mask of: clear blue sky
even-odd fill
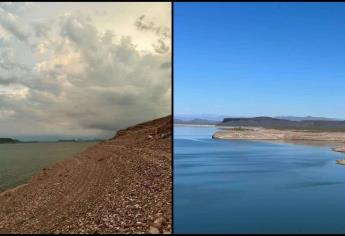
[[[267,115],[271,116],[286,115],[304,116],[308,115],[341,118],[345,119],[345,3],[175,3],[174,17],[174,114],[223,114],[235,116],[250,116]]]

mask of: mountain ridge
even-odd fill
[[[244,118],[224,118],[222,122],[217,125],[222,126],[238,126],[261,127],[266,128],[287,129],[303,129],[319,131],[345,131],[345,121],[335,120],[304,120],[296,121],[284,119],[280,119],[271,117],[261,116],[262,117]]]

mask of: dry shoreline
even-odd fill
[[[23,183],[25,184],[21,184],[15,187],[8,189],[4,190],[6,191],[0,192],[0,197],[4,196],[8,194],[14,193],[15,192],[21,188],[27,185],[27,183]]]
[[[345,153],[345,132],[315,132],[295,130],[283,130],[269,129],[258,127],[248,127],[244,128],[228,127],[224,128],[217,126],[220,130],[214,133],[212,137],[214,139],[241,140],[262,140],[283,142],[292,143],[317,143],[325,145],[330,146],[333,151]],[[337,163],[340,164],[345,164],[345,160],[338,160]]]

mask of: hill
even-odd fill
[[[17,143],[21,141],[15,139],[9,138],[0,138],[0,144],[7,143]]]
[[[174,124],[185,124],[202,125],[214,125],[219,123],[219,121],[214,121],[203,119],[196,119],[198,118],[190,120],[174,119]]]
[[[275,118],[289,120],[294,121],[311,120],[315,120],[332,121],[339,121],[340,119],[329,118],[323,117],[303,116],[305,117],[291,116],[276,116],[278,117],[273,117]]]
[[[255,117],[253,118],[224,118],[222,123],[218,124],[221,126],[241,126],[258,127],[278,129],[299,129],[304,130],[325,131],[345,131],[345,121],[329,120],[307,120],[295,121],[291,120],[274,118],[270,117]]]

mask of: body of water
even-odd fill
[[[174,233],[345,233],[345,166],[337,165],[334,160],[345,158],[344,154],[331,151],[329,147],[266,142],[260,141],[244,141],[212,140],[211,136],[216,130],[215,128],[185,127],[174,127]]]
[[[0,192],[24,183],[31,177],[42,169],[51,165],[63,159],[73,156],[73,155],[86,149],[90,146],[96,144],[96,142],[58,142],[54,143],[29,143],[7,144],[0,144]]]

